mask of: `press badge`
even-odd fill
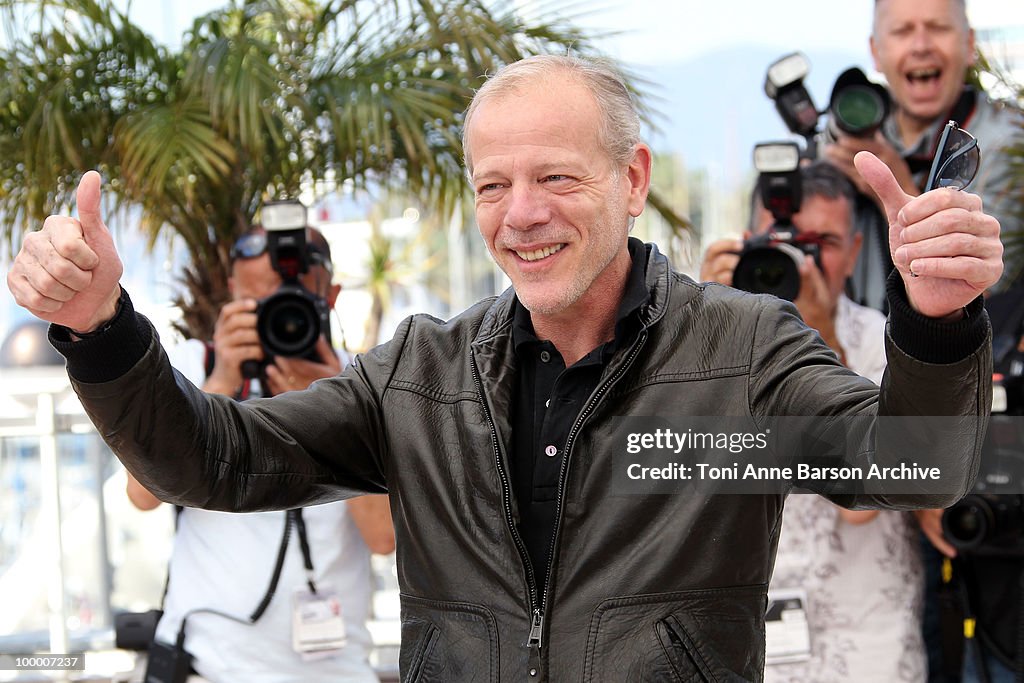
[[[771,590],[768,595],[768,606],[765,618],[766,630],[766,665],[806,661],[810,659],[810,636],[806,613],[807,596],[805,591],[798,589]]]
[[[293,649],[306,660],[318,659],[332,655],[346,644],[346,634],[341,605],[337,592],[325,587],[320,587],[315,595],[307,589],[297,589],[293,595],[293,616],[292,631]]]

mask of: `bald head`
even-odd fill
[[[944,0],[948,3],[951,10],[951,15],[965,32],[970,28],[966,10],[966,0]],[[885,8],[892,0],[875,0],[874,6],[872,35],[877,39],[880,34],[880,17]]]

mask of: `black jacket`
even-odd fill
[[[517,528],[507,457],[516,368],[510,332],[512,293],[480,303],[447,323],[420,315],[404,321],[393,340],[362,356],[339,377],[318,381],[309,390],[243,403],[201,393],[176,374],[144,322],[138,334],[152,336],[143,356],[117,380],[74,385],[101,433],[129,469],[146,487],[171,502],[216,509],[257,510],[303,506],[365,492],[389,492],[398,543],[397,562],[402,595],[402,681],[626,681],[761,680],[764,657],[764,608],[785,495],[618,495],[611,489],[614,416],[728,415],[748,418],[754,429],[771,415],[985,415],[989,405],[991,362],[986,321],[971,354],[959,362],[941,365],[914,360],[887,338],[889,368],[882,390],[845,369],[788,304],[715,285],[700,285],[671,270],[667,260],[650,245],[647,278],[651,299],[641,312],[642,330],[617,352],[569,435],[558,494],[558,520],[548,585],[536,587]],[[977,468],[979,432],[945,446],[962,456],[956,492],[944,497],[912,496],[842,502],[896,506],[948,504],[966,491]],[[76,377],[76,361],[69,353],[69,371]]]

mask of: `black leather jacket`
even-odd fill
[[[404,321],[393,340],[362,356],[339,377],[318,381],[309,390],[244,403],[202,394],[173,372],[156,340],[128,373],[113,381],[75,386],[98,428],[131,472],[150,490],[177,504],[240,511],[303,506],[364,492],[389,492],[398,541],[397,562],[402,595],[402,681],[589,681],[596,682],[761,680],[764,660],[764,611],[784,495],[615,495],[611,487],[610,418],[615,416],[746,415],[756,425],[764,416],[837,414],[982,415],[990,403],[990,343],[955,365],[927,364],[908,357],[888,338],[889,372],[881,390],[840,366],[831,352],[803,325],[790,305],[715,285],[699,285],[674,271],[651,245],[646,281],[651,293],[638,335],[617,352],[569,434],[558,493],[558,519],[548,586],[536,586],[516,526],[507,458],[516,369],[510,331],[512,292],[481,303],[447,323],[420,315]],[[959,491],[945,498],[909,497],[884,500],[894,506],[947,504],[966,491],[977,467],[979,434],[949,447],[964,454]]]

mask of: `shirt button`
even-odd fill
[[[545,401],[545,408],[549,407],[550,403],[550,399],[549,399]]]
[[[548,457],[552,457],[557,454],[558,450],[554,445],[548,445],[545,449],[545,453]]]
[[[532,667],[529,671],[529,675],[532,677],[534,677],[538,674],[537,669],[533,668]]]
[[[551,354],[545,350],[540,352],[540,360],[544,363],[548,363],[551,358]]]

